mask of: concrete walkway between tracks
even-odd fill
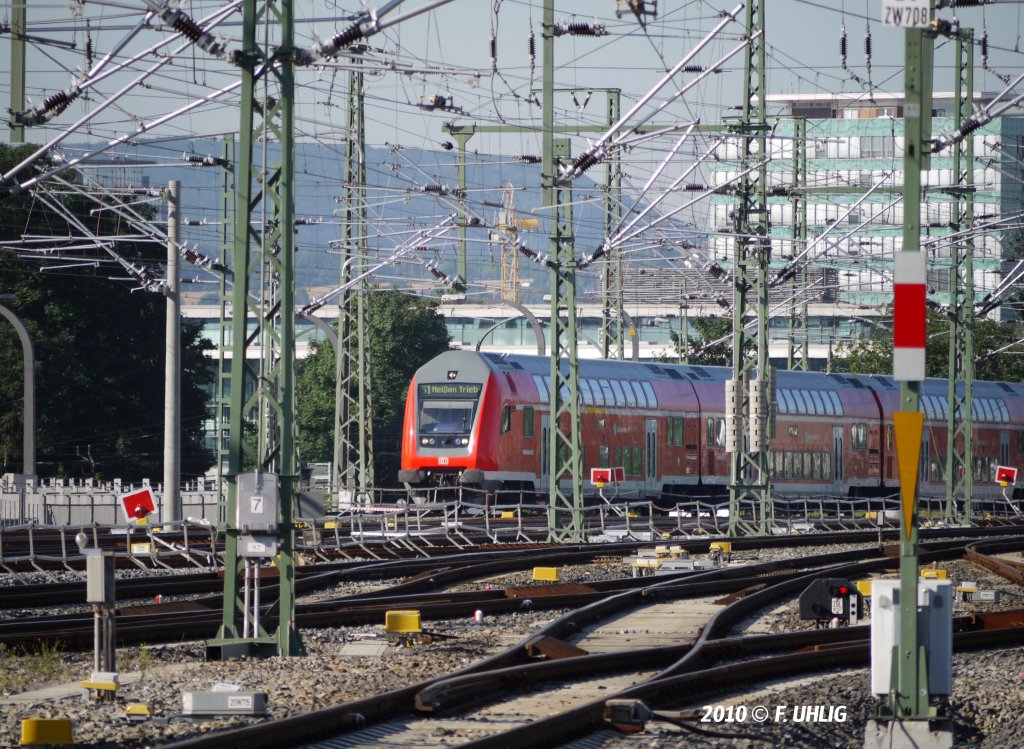
[[[54,685],[5,697],[0,697],[0,706],[31,706],[82,694],[81,680],[76,682]],[[119,684],[123,686],[136,683],[146,678],[151,679],[201,666],[201,663],[181,663],[155,667],[142,671],[119,673]]]

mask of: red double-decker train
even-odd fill
[[[461,485],[486,490],[548,491],[550,358],[450,350],[421,367],[410,384],[405,412],[400,480],[410,487]],[[677,496],[720,496],[728,490],[730,463],[725,447],[725,382],[732,376],[729,368],[602,360],[581,360],[579,367],[581,432],[586,477],[594,467],[622,466],[625,474],[620,490],[655,499]],[[898,491],[892,416],[898,408],[899,385],[888,376],[778,371],[774,396],[775,431],[770,443],[769,463],[774,490],[792,495],[885,496]],[[1024,384],[975,382],[973,397],[973,477],[976,497],[999,497],[1003,490],[996,479],[997,466],[1013,466],[1024,461]],[[926,418],[920,465],[920,494],[940,496],[945,490],[947,435],[947,381],[929,380],[922,384],[920,404]]]

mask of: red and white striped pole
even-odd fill
[[[894,284],[893,361],[893,380],[906,382],[923,381],[925,376],[926,322],[926,252],[895,252]]]

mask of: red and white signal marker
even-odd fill
[[[923,381],[925,376],[926,322],[926,252],[896,252],[894,272],[894,317],[893,330],[894,336],[893,379],[897,381]]]

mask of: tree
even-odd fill
[[[1017,345],[1017,355],[1007,354],[1006,349],[1024,338],[1024,329],[1019,322],[999,321],[983,318],[975,322],[975,378],[979,380],[1017,382],[1024,382],[1024,357],[1019,354],[1024,347]],[[875,327],[873,336],[840,347],[838,355],[833,359],[833,371],[867,374],[891,374],[893,365],[893,337],[891,328]],[[950,325],[947,317],[937,312],[929,311],[927,324],[926,373],[927,377],[948,378]]]
[[[400,450],[401,428],[408,386],[416,370],[425,363],[449,348],[449,336],[443,317],[438,314],[436,301],[393,290],[373,289],[368,295],[368,356],[372,374],[371,386],[374,432],[375,475],[379,484],[391,483],[396,480]],[[299,363],[297,378],[297,416],[299,424],[299,451],[304,462],[331,461],[333,454],[335,396],[335,359],[332,347],[327,342],[316,342],[309,356]]]
[[[688,356],[689,364],[715,366],[730,366],[732,361],[732,319],[728,317],[713,316],[691,318],[687,324],[698,333],[698,340],[689,339],[682,341],[680,334],[670,329],[670,338],[677,359],[682,351]]]
[[[0,293],[14,294],[14,301],[6,303],[25,323],[33,339],[36,358],[37,437],[37,472],[42,476],[117,478],[132,481],[161,478],[163,461],[164,339],[166,305],[162,295],[131,291],[134,284],[110,280],[128,278],[103,249],[75,251],[74,259],[94,266],[44,269],[58,264],[49,256],[34,261],[28,249],[11,244],[0,247]],[[205,388],[214,378],[198,326],[184,324],[181,339],[182,364],[182,476],[199,476],[213,463],[212,454],[202,446],[208,398]],[[22,460],[22,350],[13,328],[0,319],[0,470],[20,471]],[[60,237],[78,234],[60,215],[36,202],[28,191],[0,198],[0,241],[16,243],[26,234]],[[55,197],[100,237],[127,233],[109,213],[90,216],[92,205],[78,196]],[[154,262],[153,245],[118,241],[117,253],[137,264]],[[35,148],[0,145],[0,169],[8,171]]]

